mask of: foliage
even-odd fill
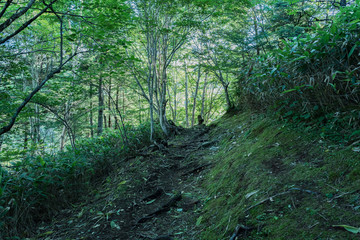
[[[126,147],[118,130],[105,131],[103,135],[97,138],[79,140],[76,151],[69,148],[66,152],[61,152],[55,155],[45,154],[41,156],[28,157],[20,161],[13,161],[9,167],[0,167],[0,239],[11,236],[27,237],[31,232],[32,227],[40,222],[49,220],[57,211],[71,203],[76,201],[89,190],[113,169],[125,159],[135,154],[137,149],[149,144],[149,123],[136,127],[128,127],[128,133],[130,146]],[[155,135],[160,138],[162,133],[157,125]]]
[[[312,27],[311,32],[303,33],[287,40],[282,40],[281,48],[257,57],[239,74],[238,93],[240,105],[263,110],[271,107],[275,108],[275,112],[281,117],[292,121],[297,120],[308,122],[312,120],[328,124],[337,122],[338,126],[333,128],[334,132],[346,126],[352,130],[358,128],[356,121],[360,112],[358,105],[360,101],[359,92],[359,77],[358,71],[359,61],[359,33],[360,26],[359,22],[360,12],[359,7],[355,4],[341,9],[334,19],[332,24],[323,27],[319,25]]]

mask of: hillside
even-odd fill
[[[165,143],[150,146],[139,150],[137,156],[117,165],[113,173],[70,209],[63,210],[56,216],[51,224],[45,223],[37,230],[36,239],[205,239],[356,239],[357,235],[335,225],[347,225],[357,227],[360,220],[359,212],[360,198],[359,179],[360,169],[356,162],[359,158],[358,153],[349,148],[340,147],[322,140],[313,129],[303,129],[283,124],[259,114],[239,113],[226,115],[209,127],[197,126],[192,129],[185,129],[176,137]]]

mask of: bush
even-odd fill
[[[120,160],[125,158],[134,154],[135,150],[150,143],[149,136],[149,124],[145,124],[136,128],[127,125],[128,147],[124,144],[122,136],[118,130],[107,130],[99,137],[91,139],[83,139],[78,141],[76,150],[68,149],[64,152],[53,155],[48,155],[32,157],[27,157],[21,161],[12,162],[10,167],[0,167],[0,239],[17,236],[21,238],[29,236],[33,227],[40,221],[49,221],[55,212],[73,202],[78,200],[80,196],[87,192],[91,187],[94,182],[110,172],[114,164],[120,163]],[[156,136],[161,137],[159,127],[157,127]]]
[[[239,78],[237,92],[239,105],[249,106],[253,109],[263,110],[272,108],[281,118],[292,120],[311,121],[316,120],[325,124],[335,121],[337,126],[344,125],[339,116],[345,117],[347,122],[346,127],[356,129],[360,127],[357,120],[360,115],[360,77],[359,72],[360,56],[360,8],[355,4],[341,9],[334,19],[332,24],[324,27],[316,26],[309,31],[289,40],[283,40],[280,48],[263,56],[259,56],[249,68],[242,71]]]

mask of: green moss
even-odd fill
[[[305,134],[301,128],[289,127],[261,115],[243,113],[226,117],[214,123],[215,127],[210,133],[212,137],[219,140],[219,147],[218,153],[210,158],[217,164],[205,177],[204,186],[208,192],[208,200],[203,210],[202,233],[201,238],[206,240],[229,239],[238,223],[254,228],[250,231],[243,231],[241,239],[355,239],[356,235],[331,227],[337,224],[346,224],[359,227],[360,219],[360,210],[355,210],[357,203],[360,207],[360,197],[357,193],[360,174],[359,155],[349,149],[340,149],[330,147],[319,139],[313,133]],[[268,200],[256,205],[267,198]]]

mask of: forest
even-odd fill
[[[2,0],[0,4],[0,239],[231,239],[357,239],[360,233],[360,49],[360,0],[49,0]]]

